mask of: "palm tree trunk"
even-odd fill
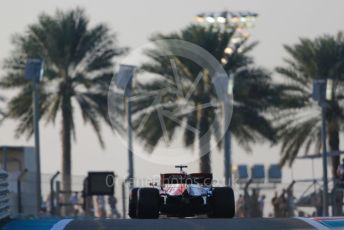
[[[339,140],[339,136],[338,123],[334,120],[330,120],[328,123],[329,144],[330,150],[331,152],[335,151],[339,151],[339,145],[340,141]],[[334,188],[332,191],[332,201],[333,205],[332,207],[333,211],[333,215],[337,216],[342,215],[343,209],[342,205],[343,195],[341,191],[338,191]],[[332,168],[331,168],[333,180],[335,181],[340,178],[337,174],[337,169],[340,163],[340,157],[339,155],[337,156],[333,156],[331,159]]]
[[[199,150],[201,155],[200,158],[200,171],[203,173],[210,173],[211,171],[211,165],[210,146],[211,134],[209,130],[210,130],[209,114],[208,109],[203,109],[202,114],[200,118],[199,137]]]
[[[339,135],[339,124],[337,116],[338,112],[338,107],[339,107],[338,103],[334,101],[329,105],[331,105],[327,110],[326,114],[327,118],[328,128],[327,127],[329,147],[331,152],[335,151],[339,151],[339,142],[340,144]],[[331,158],[332,170],[332,175],[333,179],[338,179],[337,170],[338,167],[340,163],[340,157],[339,155]]]
[[[62,185],[63,191],[71,191],[71,183],[72,185],[71,176],[71,140],[72,118],[71,98],[68,94],[63,96],[62,103],[62,128],[61,132],[62,150]],[[63,199],[63,203],[68,203],[69,201],[70,194],[69,193],[65,193],[65,194],[62,199]],[[64,215],[68,215],[70,209],[66,207],[62,209],[63,216]]]
[[[329,129],[329,144],[330,150],[331,152],[335,151],[339,151],[339,134],[338,130],[334,130],[330,128]],[[337,179],[338,177],[337,173],[337,169],[340,163],[340,155],[331,157],[331,159],[332,169],[331,167],[332,175],[333,179]]]

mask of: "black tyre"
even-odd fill
[[[141,188],[138,190],[137,209],[137,218],[148,219],[155,219],[159,217],[160,205],[160,197],[159,190],[154,188]]]
[[[218,187],[213,189],[213,195],[211,201],[212,208],[212,212],[209,217],[216,218],[233,218],[235,214],[235,202],[234,193],[231,187]]]
[[[129,198],[129,213],[128,213],[130,218],[137,218],[137,204],[138,192],[139,188],[133,188],[130,193]]]

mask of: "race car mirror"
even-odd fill
[[[85,195],[87,196],[100,195],[110,195],[110,196],[114,195],[114,180],[115,176],[113,172],[89,172],[85,183],[84,186]]]

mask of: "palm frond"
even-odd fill
[[[160,126],[157,112],[153,105],[154,97],[151,97],[150,92],[160,92],[168,100],[163,102],[160,106],[164,106],[170,103],[170,107],[179,108],[185,111],[180,118],[188,127],[200,128],[203,124],[210,124],[202,128],[202,132],[206,129],[211,129],[211,133],[220,147],[223,133],[218,131],[222,128],[216,114],[218,107],[208,107],[206,113],[199,110],[196,106],[207,104],[218,100],[214,92],[211,79],[213,77],[209,71],[187,59],[179,57],[166,57],[166,52],[172,49],[167,42],[160,41],[155,48],[144,51],[149,60],[141,66],[141,71],[145,73],[146,81],[142,80],[136,89],[138,93],[148,97],[137,97],[132,110],[137,114],[135,128],[139,127],[144,117],[149,117],[143,130],[138,131],[142,141],[152,150],[161,141],[164,135]],[[227,71],[235,74],[234,93],[235,103],[240,106],[232,117],[232,131],[238,141],[248,151],[251,144],[266,139],[274,141],[275,131],[266,115],[271,103],[279,104],[275,99],[280,94],[278,86],[272,85],[272,80],[269,72],[261,68],[254,67],[253,59],[247,55],[258,43],[253,43],[241,48],[241,52],[236,52],[228,63],[222,67]],[[203,48],[211,54],[220,62],[224,55],[224,51],[235,32],[223,32],[214,27],[206,27],[191,25],[179,32],[165,35],[161,34],[155,35],[151,40],[172,39],[178,39],[193,43]],[[176,128],[182,128],[185,146],[193,146],[197,138],[196,134],[203,134],[182,126],[171,125],[171,132],[175,132]],[[174,78],[176,69],[181,81],[180,85],[183,92],[192,92],[187,101],[176,94]],[[147,73],[158,76],[149,82]],[[183,106],[184,104],[196,108],[190,112]],[[171,66],[171,58],[175,60],[175,70]],[[242,116],[242,112],[247,114]],[[249,119],[257,119],[252,121]]]
[[[344,65],[343,59],[344,55],[344,41],[341,32],[334,36],[326,35],[313,39],[308,39],[302,38],[296,45],[285,45],[284,47],[290,58],[285,59],[285,66],[276,68],[276,70],[285,81],[280,87],[281,92],[279,100],[281,104],[280,111],[275,114],[275,121],[278,131],[278,135],[282,143],[281,152],[282,155],[281,162],[292,164],[296,156],[301,153],[308,153],[312,145],[317,152],[320,148],[320,117],[318,105],[315,104],[311,98],[311,93],[313,80],[318,79],[334,79],[334,89],[336,101],[329,103],[329,107],[327,111],[327,121],[329,124],[329,132],[340,132],[341,125],[337,124],[338,130],[331,128],[331,124],[342,119],[342,111],[343,109],[341,99],[341,83],[344,79],[343,77]],[[332,135],[329,136],[330,149],[338,149],[339,146],[332,146],[331,141]]]
[[[16,34],[13,39],[13,50],[10,56],[4,61],[3,66],[5,74],[0,80],[0,87],[4,89],[18,88],[20,93],[9,100],[8,105],[8,118],[17,119],[19,124],[16,131],[17,135],[32,134],[32,90],[31,83],[25,80],[23,75],[25,62],[28,57],[38,57],[43,59],[45,64],[44,77],[40,83],[41,93],[41,118],[48,123],[54,123],[62,106],[62,97],[67,97],[71,100],[75,99],[79,103],[84,120],[92,126],[95,131],[102,146],[105,145],[101,136],[101,122],[110,126],[110,121],[107,111],[107,92],[113,76],[113,58],[126,52],[127,48],[118,47],[115,34],[104,24],[100,24],[90,27],[89,19],[84,10],[80,8],[65,11],[57,10],[55,15],[41,14],[37,23],[29,25],[24,33]],[[66,127],[75,135],[76,130],[73,117],[71,117],[70,127]]]

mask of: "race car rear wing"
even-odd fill
[[[212,182],[212,178],[213,178],[211,173],[195,173],[191,174],[175,173],[168,173],[166,174],[162,174],[160,175],[161,181],[161,185],[168,184],[193,184],[210,185]]]

